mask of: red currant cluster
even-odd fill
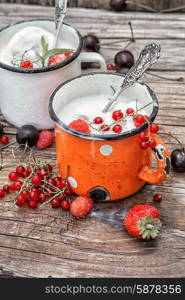
[[[155,148],[157,144],[155,140],[156,139],[151,138],[151,134],[156,134],[159,130],[159,126],[157,124],[153,123],[151,125],[150,123],[149,129],[146,130],[140,133],[139,137],[140,139],[140,147],[145,150],[148,148]]]
[[[64,210],[70,210],[70,203],[69,198],[73,193],[69,187],[66,180],[64,180],[60,177],[54,177],[52,171],[52,166],[48,164],[46,165],[41,165],[38,161],[34,166],[28,165],[30,166],[17,166],[16,170],[8,174],[8,179],[14,183],[10,184],[5,184],[0,190],[0,198],[11,192],[18,192],[15,201],[15,206],[21,207],[27,204],[28,208],[36,209],[40,204],[44,203],[49,202],[53,208],[58,208],[60,207]]]

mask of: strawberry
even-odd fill
[[[90,133],[90,131],[88,123],[87,124],[84,120],[78,119],[79,120],[75,120],[71,122],[68,126],[73,129],[80,132],[86,133]]]
[[[94,203],[91,197],[87,195],[81,195],[83,196],[78,196],[71,204],[70,210],[73,216],[77,218],[85,217],[85,216],[91,212],[93,207]]]
[[[124,223],[125,227],[131,236],[137,237],[139,239],[147,239],[145,240],[152,239],[150,238],[155,239],[159,233],[161,228],[161,223],[159,219],[160,214],[158,210],[154,207],[149,205],[137,205],[133,207],[132,207],[127,214],[124,220]]]
[[[50,66],[58,64],[64,61],[68,58],[73,55],[73,52],[72,51],[68,52],[59,54],[55,54],[50,57],[48,62],[48,66]]]
[[[38,149],[44,149],[50,146],[53,142],[54,138],[54,134],[52,132],[45,130],[46,131],[41,131],[39,134],[39,138],[36,145]]]

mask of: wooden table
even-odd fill
[[[162,193],[164,200],[159,206],[163,225],[160,237],[155,241],[141,242],[131,237],[124,231],[112,227],[93,218],[87,218],[81,221],[73,219],[68,213],[52,209],[48,206],[40,210],[34,211],[27,209],[16,209],[6,212],[0,212],[0,273],[4,274],[8,271],[12,274],[19,276],[44,277],[144,277],[185,277],[185,175],[172,173],[168,180],[160,185],[146,185],[139,193],[128,199],[115,203],[101,204],[102,207],[113,207],[126,208],[138,203],[145,203],[152,204],[152,198],[154,193]],[[126,45],[126,41],[130,36],[128,21],[132,21],[136,40],[130,47],[136,57],[145,44],[152,41],[158,41],[162,47],[162,55],[159,63],[152,67],[149,74],[145,75],[143,80],[153,88],[159,98],[160,108],[157,120],[162,132],[171,133],[185,144],[185,83],[176,79],[182,77],[185,81],[185,14],[158,14],[129,12],[120,14],[104,10],[98,10],[69,8],[66,21],[78,28],[83,35],[87,33],[95,33],[100,37],[102,44],[115,41],[112,45],[102,45],[101,51],[108,63],[113,61],[114,54]],[[25,19],[41,18],[53,18],[54,8],[44,7],[0,4],[0,27]],[[14,169],[16,163],[12,158],[11,153],[7,149],[5,157],[5,164],[11,164],[11,167],[7,167],[1,170],[0,185],[5,183],[9,171]],[[55,147],[39,152],[37,156],[55,165]],[[161,135],[171,149],[176,148],[174,139]],[[1,118],[6,127],[6,132],[15,133],[15,129]],[[0,202],[1,209],[7,206],[3,198]],[[11,140],[16,139],[12,134]]]

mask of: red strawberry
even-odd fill
[[[79,218],[84,217],[91,212],[91,211],[93,207],[94,203],[91,197],[90,197],[86,195],[82,195],[82,196],[77,197],[71,204],[70,210],[73,216]]]
[[[36,143],[38,149],[44,149],[50,146],[53,142],[54,138],[54,134],[52,132],[45,130],[46,131],[41,131],[39,135],[39,140],[38,138],[37,145]]]
[[[139,239],[145,239],[147,240],[152,238],[155,239],[159,233],[161,228],[161,223],[159,219],[160,214],[158,210],[154,207],[149,205],[137,205],[132,208],[129,211],[126,216],[124,220],[124,223],[125,227],[129,233],[131,235],[138,238]]]
[[[58,64],[64,61],[68,58],[73,55],[73,52],[71,51],[69,52],[68,52],[60,54],[55,54],[50,57],[48,62],[48,66],[50,66]]]
[[[90,133],[90,131],[88,123],[87,124],[84,120],[78,119],[79,120],[75,120],[71,122],[68,126],[73,129],[80,132],[86,133]]]

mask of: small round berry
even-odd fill
[[[33,63],[32,62],[27,60],[28,61],[22,61],[20,65],[21,68],[28,69],[33,68]]]
[[[14,191],[20,191],[21,187],[23,184],[23,182],[22,181],[18,181],[14,183],[13,186]]]
[[[148,142],[149,141],[149,137],[144,131],[139,134],[139,138],[141,141]]]
[[[145,119],[143,115],[136,115],[134,119],[135,123],[140,124],[140,127],[144,122],[145,124]]]
[[[149,116],[147,115],[142,116],[144,117],[145,121],[148,121],[149,120]]]
[[[86,51],[90,51],[97,52],[100,50],[100,42],[98,38],[95,35],[89,34],[83,37],[83,47]]]
[[[9,173],[8,177],[10,181],[17,181],[18,177],[17,173],[16,172],[13,172]]]
[[[155,194],[153,197],[153,201],[156,202],[161,202],[162,200],[162,195],[160,194]]]
[[[59,188],[60,189],[62,189],[66,187],[66,182],[63,180],[59,181],[57,181],[55,182],[55,186]]]
[[[4,185],[3,187],[3,191],[7,193],[10,191],[10,186],[8,185]]]
[[[34,201],[28,201],[28,207],[32,209],[37,209],[38,205],[38,203]]]
[[[67,200],[63,200],[61,204],[61,206],[62,210],[66,211],[70,209],[70,202]]]
[[[39,197],[39,201],[40,203],[44,203],[47,199],[46,195],[44,193],[40,193]]]
[[[0,198],[3,198],[6,194],[6,192],[2,189],[0,189]]]
[[[44,177],[48,175],[48,171],[47,168],[40,168],[42,169],[38,170],[38,173],[36,174],[38,174],[42,177]]]
[[[49,184],[54,185],[55,185],[55,180],[53,178],[49,178],[48,181]]]
[[[33,202],[37,202],[38,201],[39,193],[37,190],[33,190],[35,191],[32,190],[31,194],[30,192],[30,200]]]
[[[53,179],[55,183],[62,180],[61,177],[57,176],[53,178]]]
[[[69,196],[73,195],[73,191],[69,188],[68,187],[65,191],[65,195],[68,197],[71,197]]]
[[[108,63],[107,66],[107,70],[111,71],[114,70],[115,70],[115,64],[111,63]]]
[[[154,134],[156,134],[159,130],[159,126],[157,124],[153,123],[150,125],[150,132]]]
[[[2,136],[0,139],[1,143],[5,145],[9,144],[9,137],[7,136]]]
[[[121,120],[123,117],[123,112],[122,114],[121,110],[116,110],[118,111],[114,111],[112,114],[112,118],[117,121],[117,120]]]
[[[149,147],[151,148],[155,148],[157,144],[157,142],[153,139],[152,138],[149,142]]]
[[[26,200],[30,200],[30,192],[26,190],[21,193],[22,197]]]
[[[129,115],[133,114],[135,112],[133,108],[129,108],[126,110],[126,114]]]
[[[128,50],[122,50],[116,54],[114,58],[115,63],[117,71],[118,70],[125,69],[130,69],[134,64],[134,60],[135,62],[133,54]]]
[[[55,198],[51,200],[51,206],[54,208],[59,208],[60,204],[60,200],[57,198]]]
[[[116,133],[121,133],[122,131],[122,126],[117,124],[118,125],[113,126],[112,131],[114,131]]]
[[[94,123],[97,124],[102,124],[103,123],[103,119],[101,117],[97,117],[94,119]]]
[[[39,132],[36,127],[35,127],[32,125],[23,125],[23,126],[17,129],[16,138],[17,142],[22,145],[26,145],[26,143],[29,147],[33,147],[37,142],[39,138]]]
[[[23,206],[25,204],[26,200],[22,195],[19,195],[16,201],[18,201],[16,202],[20,204],[20,206]]]
[[[105,132],[105,131],[109,131],[110,129],[110,127],[108,125],[104,124],[101,126],[101,130]]]
[[[34,175],[31,179],[32,184],[36,186],[37,186],[41,185],[42,181],[42,177],[38,175]]]
[[[141,149],[146,150],[149,146],[148,142],[141,141],[140,144]]]
[[[25,171],[25,167],[21,166],[17,166],[16,168],[16,172],[18,176],[22,176],[23,172]]]
[[[110,7],[115,11],[122,11],[126,8],[126,4],[125,0],[110,0]]]
[[[64,200],[66,200],[66,196],[64,195],[62,195],[57,198],[62,202]]]

